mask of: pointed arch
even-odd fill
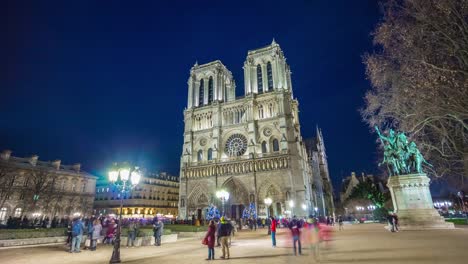
[[[202,79],[200,80],[199,91],[199,106],[203,106],[204,104],[204,79]]]
[[[257,67],[257,89],[258,93],[263,93],[263,81],[262,72],[262,68],[260,64],[258,64]]]
[[[269,60],[267,63],[267,75],[268,91],[274,90],[273,89],[273,85],[272,68],[271,63]]]
[[[261,147],[262,153],[267,153],[267,145],[266,141],[264,141],[261,143]]]
[[[222,188],[229,192],[230,194],[229,203],[232,204],[248,204],[248,193],[249,195],[248,189],[244,184],[242,181],[233,177],[229,177],[222,185]]]
[[[272,148],[273,152],[278,152],[279,150],[279,143],[277,139],[276,138],[272,140]]]
[[[208,86],[208,104],[210,104],[213,100],[213,77],[211,76],[209,77]]]

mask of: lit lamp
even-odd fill
[[[267,208],[266,207],[267,211],[267,218],[269,218],[269,208],[272,203],[272,199],[270,198],[265,198],[264,201],[265,204]]]
[[[224,190],[220,190],[216,192],[216,197],[221,200],[222,204],[222,214],[224,217],[225,213],[225,209],[224,211],[225,203],[229,198],[230,195],[229,192],[228,192]]]
[[[308,207],[304,204],[301,205],[303,210],[305,211],[307,208]]]
[[[123,197],[125,193],[131,191],[139,182],[141,177],[141,173],[138,167],[131,168],[130,166],[125,163],[119,168],[116,162],[113,167],[108,174],[109,181],[119,190],[120,196],[120,204],[119,219],[113,251],[110,263],[121,263],[120,254],[120,240],[122,219],[123,201]]]

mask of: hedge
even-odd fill
[[[67,234],[67,229],[65,228],[40,228],[38,229],[0,229],[0,240],[13,239],[23,239],[32,238],[49,237],[66,236]]]

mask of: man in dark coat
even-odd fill
[[[222,246],[222,250],[223,256],[222,254],[221,259],[229,259],[230,255],[228,242],[232,231],[232,226],[229,222],[225,220],[224,216],[220,218],[221,224],[221,225],[219,229],[219,233],[220,241]]]
[[[155,239],[155,246],[160,246],[161,244],[161,237],[163,233],[164,224],[163,223],[160,219],[157,219],[155,224],[153,226],[153,232]]]

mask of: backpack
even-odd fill
[[[72,229],[72,235],[75,237],[81,234],[82,232],[82,226],[81,222],[77,221],[77,222],[73,224]]]

